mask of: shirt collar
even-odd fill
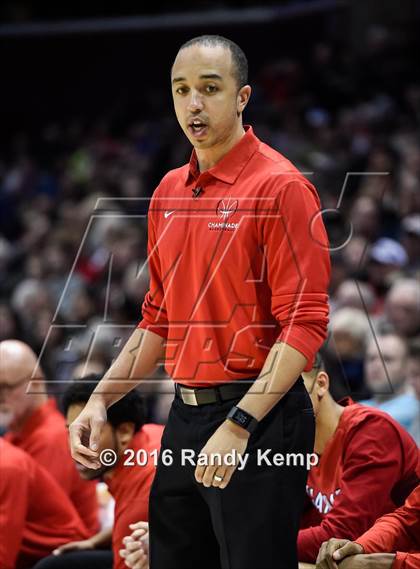
[[[233,184],[258,147],[260,141],[255,135],[250,125],[244,125],[245,133],[235,146],[214,166],[204,172],[200,173],[195,149],[193,149],[190,160],[185,183],[187,185],[195,180],[196,182],[202,175],[206,177],[211,176],[229,184]]]
[[[347,407],[355,404],[355,401],[349,396],[345,396],[338,401],[338,404],[344,407]]]

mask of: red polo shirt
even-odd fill
[[[5,569],[20,569],[31,567],[38,560],[50,554],[56,548],[68,542],[82,540],[88,538],[88,533],[74,507],[64,492],[50,474],[27,454],[9,443],[0,437],[0,568]]]
[[[73,503],[81,518],[92,535],[99,530],[98,505],[96,494],[96,483],[83,480],[79,474],[70,453],[67,430],[64,417],[58,410],[54,399],[50,399],[45,403],[37,408],[26,421],[19,432],[10,432],[5,435],[6,440],[25,451],[41,465],[45,467],[63,489]]]
[[[410,495],[407,499],[404,505],[393,512],[384,516],[377,520],[373,527],[360,537],[356,541],[363,546],[365,553],[396,553],[396,558],[391,569],[418,569],[420,566],[420,484]]]
[[[133,438],[128,446],[135,453],[141,449],[148,455],[143,467],[139,465],[135,456],[131,461],[134,465],[124,464],[131,456],[127,455],[118,464],[114,470],[111,478],[105,480],[112,495],[115,500],[115,514],[112,538],[112,544],[114,556],[113,569],[127,569],[124,560],[120,557],[119,552],[123,547],[122,540],[133,532],[128,525],[141,521],[148,521],[148,510],[150,489],[155,473],[155,462],[157,458],[156,454],[149,454],[159,450],[164,426],[154,424],[146,424]]]
[[[346,405],[334,435],[327,444],[317,466],[311,468],[308,478],[307,493],[312,504],[309,510],[304,514],[298,538],[299,561],[315,562],[321,543],[333,537],[354,540],[371,527],[377,518],[401,505],[418,482],[420,453],[415,442],[405,430],[387,414],[381,411],[355,403],[349,398],[341,403]]]
[[[148,214],[148,243],[150,287],[142,306],[143,318],[138,327],[148,329],[167,339],[165,368],[175,381],[197,386],[251,377],[258,375],[275,341],[283,341],[301,352],[307,360],[306,371],[312,367],[314,355],[326,338],[328,318],[327,290],[330,273],[330,265],[327,236],[320,214],[320,201],[314,186],[283,156],[262,142],[255,136],[251,127],[246,127],[246,134],[212,169],[199,173],[195,150],[189,164],[168,172],[153,194]],[[198,198],[192,197],[192,189],[203,188]]]

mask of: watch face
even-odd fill
[[[241,425],[245,426],[247,425],[249,421],[249,417],[241,411],[239,409],[235,414],[235,418]]]

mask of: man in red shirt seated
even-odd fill
[[[377,520],[371,529],[366,532],[354,542],[346,540],[332,539],[322,545],[317,560],[317,569],[336,569],[338,562],[340,569],[368,569],[373,566],[377,569],[418,569],[420,565],[420,484],[410,495],[403,506]]]
[[[28,569],[39,560],[48,555],[56,548],[67,542],[88,538],[88,532],[70,500],[62,489],[49,473],[26,453],[6,441],[0,436],[0,568],[5,569]]]
[[[138,391],[133,390],[108,409],[107,421],[101,432],[99,452],[102,459],[100,469],[89,469],[79,464],[77,466],[82,477],[86,479],[100,478],[105,481],[115,502],[114,526],[110,532],[101,532],[89,540],[82,543],[69,544],[57,550],[54,555],[37,564],[36,569],[74,569],[74,567],[89,569],[96,567],[103,569],[110,567],[117,569],[127,569],[124,560],[120,555],[120,550],[124,549],[123,538],[132,534],[131,524],[141,521],[148,521],[149,499],[150,488],[154,477],[163,429],[163,425],[145,424],[143,400]],[[96,375],[92,375],[75,382],[69,386],[63,397],[63,408],[69,425],[77,418],[96,387],[101,377]],[[97,561],[98,550],[111,547],[111,541],[113,554],[104,561],[103,556]]]
[[[323,367],[321,358],[317,357],[315,366],[310,372],[302,374],[313,403],[316,421],[315,451],[320,457],[317,465],[310,469],[307,486],[307,506],[301,520],[301,527],[298,537],[298,547],[299,561],[313,563],[317,557],[321,544],[332,537],[355,539],[369,528],[377,518],[400,506],[419,481],[419,451],[413,439],[398,423],[385,413],[377,409],[360,405],[348,398],[337,404],[329,393],[329,378]]]
[[[55,399],[48,398],[45,379],[35,354],[29,346],[17,340],[7,340],[0,343],[0,422],[7,430],[5,439],[26,452],[37,462],[48,470],[69,497],[91,535],[97,532],[99,527],[98,506],[95,483],[82,480],[76,468],[69,449],[68,438],[64,417],[57,409]],[[31,380],[35,381],[32,388],[27,394],[28,385]]]

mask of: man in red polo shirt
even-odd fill
[[[320,201],[314,187],[287,159],[257,138],[250,126],[243,126],[242,114],[250,98],[246,56],[236,44],[220,36],[200,36],[182,45],[171,69],[172,93],[177,120],[194,148],[189,164],[168,172],[155,191],[148,212],[150,289],[142,306],[143,319],[99,385],[93,397],[70,428],[73,457],[86,466],[100,468],[97,441],[109,407],[136,384],[149,377],[158,364],[164,362],[166,371],[175,381],[176,394],[162,440],[162,456],[151,491],[150,508],[150,569],[225,568],[297,569],[296,541],[308,470],[302,463],[293,467],[258,461],[260,450],[303,455],[312,452],[314,436],[314,413],[300,373],[311,369],[315,353],[326,338],[328,318],[327,290],[330,272],[328,241],[320,212]]]
[[[308,504],[302,519],[298,540],[299,562],[315,562],[322,543],[333,537],[353,540],[370,528],[377,518],[401,505],[419,481],[420,467],[420,453],[415,442],[405,429],[389,415],[377,409],[354,403],[350,398],[336,403],[329,393],[329,378],[323,367],[322,361],[319,356],[312,372],[304,374],[305,384],[311,396],[315,412],[316,425],[315,451],[319,456],[319,461],[309,472],[307,487]]]
[[[103,464],[100,470],[86,468],[82,465],[78,465],[81,476],[86,480],[100,478],[106,483],[115,501],[114,523],[112,531],[103,531],[86,541],[67,544],[55,551],[55,555],[44,560],[34,569],[72,569],[76,567],[83,569],[102,568],[127,569],[120,551],[124,548],[123,539],[131,534],[130,525],[141,521],[147,522],[149,518],[149,494],[154,475],[163,429],[162,425],[144,424],[144,410],[142,396],[134,390],[121,399],[109,410],[107,423],[102,430],[98,451],[103,455]],[[71,384],[66,391],[63,398],[63,407],[69,424],[80,414],[98,383],[100,376],[91,375]],[[103,550],[112,546],[113,555],[106,557]]]
[[[0,413],[3,418],[3,424],[8,430],[5,436],[6,440],[25,451],[41,465],[45,467],[63,489],[73,503],[81,518],[91,534],[98,530],[98,506],[95,483],[82,480],[71,457],[64,417],[58,410],[54,399],[48,397],[43,373],[31,348],[22,342],[14,340],[7,340],[0,343]],[[26,393],[30,379],[36,380],[36,392]]]
[[[321,546],[317,561],[317,569],[337,569],[337,563],[343,569],[368,569],[372,567],[376,569],[418,569],[420,565],[420,484],[412,492],[403,506],[377,520],[374,525],[354,542],[332,538]]]
[[[67,542],[88,538],[88,532],[70,500],[49,473],[26,453],[6,441],[0,436],[0,568],[5,569],[24,569],[31,568],[35,562],[50,554],[53,550]]]

